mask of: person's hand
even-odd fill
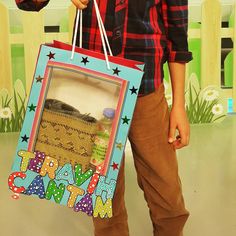
[[[190,134],[190,127],[188,119],[185,108],[183,107],[172,107],[170,114],[170,123],[169,134],[169,138],[168,142],[171,143],[173,143],[173,145],[175,149],[179,149],[189,144]],[[179,134],[175,137],[176,128],[178,130]]]
[[[86,8],[88,3],[89,3],[89,0],[71,0],[74,5],[79,9],[82,10]]]

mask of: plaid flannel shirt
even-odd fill
[[[135,60],[145,63],[144,74],[139,92],[139,96],[155,91],[163,81],[164,76],[163,65],[166,61],[173,62],[186,63],[192,60],[192,54],[188,49],[187,33],[188,27],[188,0],[97,0],[102,18],[105,26],[112,51],[114,56],[117,56]],[[91,0],[86,8],[83,12],[83,48],[103,52],[101,40],[95,11],[93,1]],[[49,0],[16,0],[17,5],[20,9],[32,11],[38,11],[48,4]]]

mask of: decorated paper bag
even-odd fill
[[[27,111],[19,139],[12,171],[8,180],[9,188],[14,192],[13,196],[17,198],[19,194],[26,195],[32,195],[37,198],[49,200],[59,204],[67,206],[77,212],[82,211],[90,216],[99,217],[112,217],[112,201],[115,191],[117,178],[137,97],[138,91],[143,73],[143,67],[141,63],[120,58],[109,56],[68,45],[54,40],[53,45],[41,45],[27,107]]]

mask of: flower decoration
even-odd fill
[[[212,113],[215,115],[221,115],[223,112],[224,111],[223,106],[222,104],[218,104],[214,105],[212,109]]]
[[[6,119],[10,119],[12,115],[12,112],[10,108],[9,107],[5,107],[5,108],[0,109],[0,118]]]

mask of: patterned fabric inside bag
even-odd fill
[[[86,171],[89,167],[92,151],[94,143],[94,139],[97,132],[97,120],[93,117],[88,114],[81,114],[78,110],[71,106],[58,100],[52,99],[46,99],[41,121],[35,146],[35,151],[43,152],[47,155],[52,157],[58,160],[59,166],[63,166],[67,163],[71,163],[73,167],[77,164],[81,164],[83,171]]]

